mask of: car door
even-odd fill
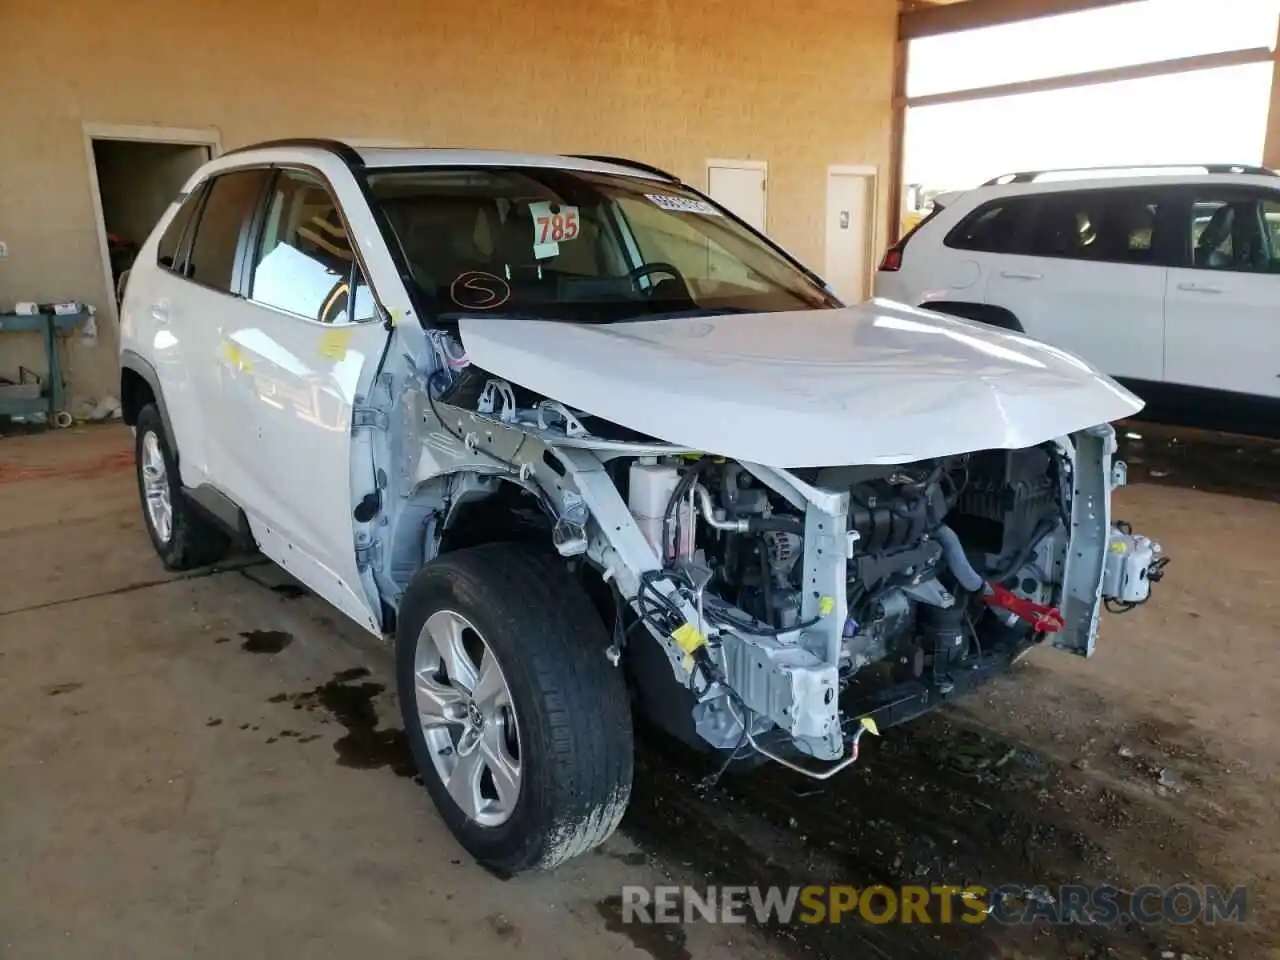
[[[1004,255],[988,273],[985,300],[1012,312],[1029,335],[1081,357],[1108,374],[1139,381],[1159,381],[1163,375],[1165,267],[1158,256],[1157,225],[1162,207],[1159,192],[1142,187],[1041,194],[1014,253]]]
[[[1187,191],[1178,208],[1181,263],[1169,271],[1166,299],[1166,379],[1173,384],[1272,398],[1280,397],[1280,226],[1280,193],[1253,188],[1207,187]]]
[[[243,309],[232,314],[222,336],[228,345],[224,403],[250,441],[237,447],[237,476],[243,478],[242,503],[262,550],[331,603],[371,629],[378,630],[381,616],[372,582],[361,575],[355,551],[357,506],[366,496],[377,496],[369,447],[353,438],[353,417],[359,398],[366,396],[380,364],[390,334],[377,309],[357,247],[330,185],[317,171],[287,168],[277,170],[255,221],[253,246],[246,258]]]
[[[184,484],[194,488],[206,482],[240,505],[245,501],[247,483],[240,469],[240,452],[248,438],[245,420],[226,407],[223,396],[228,364],[234,359],[234,351],[229,351],[224,332],[246,308],[240,289],[252,220],[271,174],[267,168],[247,168],[218,173],[210,180],[181,271],[184,287],[171,301],[176,323],[193,344],[188,374],[192,383],[191,396],[199,407],[192,417],[204,459],[204,477],[197,483],[183,467]]]

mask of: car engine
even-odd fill
[[[856,548],[846,566],[846,615],[839,673],[846,680],[861,668],[891,658],[909,675],[920,676],[926,668],[942,672],[970,652],[980,628],[991,633],[994,646],[1032,633],[1030,623],[1020,630],[998,615],[990,625],[974,588],[994,577],[1035,602],[1048,599],[1046,577],[1031,564],[1037,545],[1058,530],[1064,502],[1057,494],[1059,465],[1048,450],[1035,448],[1021,451],[999,451],[907,466],[831,468],[796,472],[819,488],[847,491],[850,504],[847,529]],[[629,470],[629,503],[647,539],[690,582],[705,581],[704,614],[710,622],[738,631],[778,633],[804,628],[801,612],[804,516],[740,465],[704,458],[685,462],[634,461]]]

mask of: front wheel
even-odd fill
[[[494,543],[457,551],[432,561],[415,576],[402,601],[397,626],[397,683],[405,730],[423,781],[448,826],[467,851],[480,862],[506,875],[554,866],[603,842],[617,826],[629,800],[633,769],[633,745],[628,699],[621,672],[607,660],[608,635],[588,596],[558,557],[515,543]]]

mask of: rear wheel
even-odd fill
[[[225,557],[230,547],[230,537],[193,506],[183,495],[175,461],[158,408],[150,403],[139,411],[135,428],[135,459],[140,498],[145,522],[154,547],[169,570],[188,570],[208,565]]]
[[[556,865],[599,844],[614,831],[627,805],[632,780],[633,746],[627,695],[621,672],[607,660],[608,635],[588,596],[559,558],[518,543],[492,543],[447,554],[424,567],[408,587],[399,612],[397,632],[397,687],[406,731],[422,779],[449,828],[474,858],[505,875]]]

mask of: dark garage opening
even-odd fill
[[[211,156],[207,145],[200,145],[124,140],[94,139],[93,144],[94,161],[102,206],[103,223],[109,251],[112,288],[119,294],[120,275],[131,266],[138,249],[190,175]]]

